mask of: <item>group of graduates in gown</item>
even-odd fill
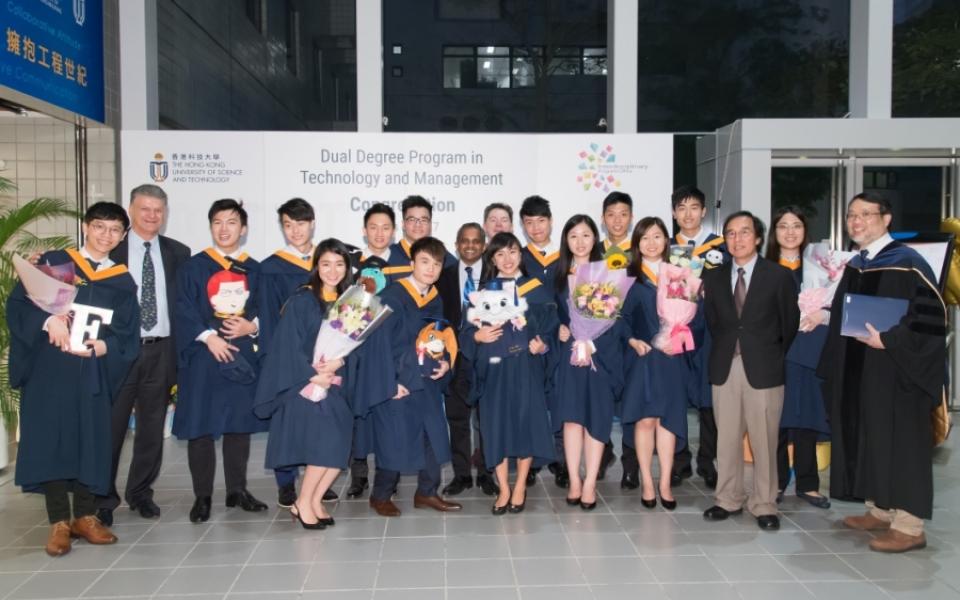
[[[640,490],[642,506],[672,510],[678,506],[671,489],[693,474],[687,429],[687,407],[697,409],[701,427],[696,471],[711,488],[743,468],[717,456],[717,422],[712,401],[719,379],[712,373],[712,321],[702,305],[691,323],[695,349],[670,356],[652,345],[661,325],[657,304],[658,273],[673,244],[688,245],[705,263],[704,278],[735,296],[730,257],[723,237],[704,230],[705,194],[689,185],[672,194],[672,212],[680,230],[673,238],[661,218],[644,216],[633,227],[633,200],[615,191],[602,202],[603,238],[593,218],[581,213],[568,219],[555,243],[550,202],[536,195],[525,199],[519,212],[527,244],[513,234],[513,209],[500,202],[487,207],[482,224],[466,223],[457,231],[456,256],[432,235],[432,205],[421,196],[409,196],[401,204],[402,239],[393,244],[397,215],[386,204],[375,204],[364,213],[362,249],[329,237],[316,245],[314,208],[301,198],[287,201],[277,210],[287,246],[259,263],[241,250],[248,217],[241,203],[228,199],[214,201],[208,213],[213,245],[177,267],[170,329],[176,350],[178,396],[172,433],[186,442],[195,498],[189,518],[202,523],[211,517],[217,439],[222,439],[227,506],[257,512],[268,508],[246,489],[251,433],[269,431],[265,466],[275,471],[280,503],[304,529],[322,529],[336,525],[323,501],[338,498],[331,488],[342,470],[352,470],[348,496],[361,497],[369,485],[367,460],[373,453],[375,473],[368,503],[378,515],[400,516],[394,498],[401,474],[417,474],[413,507],[456,512],[462,505],[447,499],[473,485],[471,464],[478,469],[477,484],[493,497],[492,514],[521,513],[540,467],[549,466],[569,505],[590,511],[598,505],[597,486],[612,458],[611,435],[615,419],[623,423],[623,488]],[[922,547],[922,518],[930,518],[933,485],[928,451],[900,445],[924,440],[921,405],[942,379],[942,335],[933,277],[915,252],[874,233],[889,226],[891,208],[886,200],[862,194],[852,200],[848,225],[867,225],[869,235],[850,229],[851,239],[865,250],[843,275],[842,290],[907,297],[911,302],[910,322],[862,341],[839,337],[838,304],[798,321],[785,310],[781,378],[774,383],[783,399],[780,435],[760,464],[773,469],[780,503],[793,471],[798,496],[816,507],[828,508],[817,477],[816,442],[833,434],[836,451],[830,491],[835,498],[868,500],[871,511],[846,524],[856,529],[887,529],[888,552]],[[87,352],[69,348],[69,319],[43,313],[18,285],[6,306],[12,335],[11,384],[22,391],[22,435],[16,479],[25,490],[44,492],[51,524],[48,554],[69,552],[71,535],[99,544],[117,541],[97,511],[96,497],[115,493],[116,459],[111,471],[110,405],[146,338],[137,339],[147,271],[138,278],[108,259],[130,225],[126,213],[116,204],[96,203],[84,215],[82,249],[43,254],[41,265],[73,264],[78,273],[78,302],[114,310]],[[625,268],[634,279],[613,326],[588,343],[576,342],[570,332],[568,275],[609,255],[612,247],[630,258]],[[393,313],[361,346],[343,358],[315,361],[315,341],[333,303],[362,276]],[[778,273],[792,272],[791,297],[799,293],[802,254],[808,235],[804,211],[790,206],[775,214],[766,259]],[[475,292],[485,288],[526,304],[526,327],[467,320]],[[726,219],[751,223],[757,251],[763,239],[762,222],[743,211]],[[716,506],[704,513],[707,519],[725,518],[741,509]],[[443,352],[425,354],[419,344],[425,338],[443,341]],[[455,478],[441,491],[441,466],[453,461]],[[310,384],[325,390],[320,402],[301,393]],[[889,393],[891,389],[918,397],[907,407]],[[785,353],[799,330],[803,351]],[[768,515],[757,515],[762,529],[774,529]],[[881,428],[895,428],[893,446]],[[793,470],[788,463],[787,444],[793,444]],[[659,479],[654,479],[653,456],[659,460]],[[581,361],[570,361],[575,345]],[[878,409],[877,394],[889,399]]]

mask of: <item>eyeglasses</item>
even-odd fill
[[[405,218],[404,222],[410,225],[425,225],[430,223],[431,219],[429,218],[419,218],[410,216]]]
[[[871,220],[875,217],[882,214],[882,213],[878,211],[873,212],[851,213],[846,213],[846,221],[854,221],[859,220],[863,222],[867,222]]]
[[[120,226],[110,226],[100,222],[95,221],[90,223],[88,227],[93,233],[100,234],[106,233],[111,236],[118,237],[122,236],[126,230]]]

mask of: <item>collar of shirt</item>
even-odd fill
[[[300,250],[295,247],[291,245],[287,245],[284,249],[287,253],[294,255],[293,256],[299,257],[308,256],[311,260],[315,249],[315,245],[311,245],[309,252],[305,255]]]
[[[750,261],[743,265],[739,265],[734,261],[731,262],[731,280],[732,284],[731,289],[735,289],[736,284],[738,277],[738,268],[744,268],[744,278],[747,289],[749,288],[753,271],[759,258],[759,254],[755,254]]]
[[[107,256],[99,260],[92,257],[85,247],[81,247],[78,252],[86,259],[88,259],[98,263],[97,271],[101,271],[112,267],[115,263]]]
[[[689,238],[682,233],[683,232],[679,233],[679,237],[686,243],[693,241],[695,248],[703,244],[709,234],[709,232],[702,225],[696,234],[696,235],[691,238]]]
[[[868,260],[873,260],[881,250],[893,241],[893,239],[888,232],[861,250],[865,250],[869,253],[867,256]]]
[[[663,261],[661,260],[655,261],[651,261],[645,258],[642,259],[642,264],[646,266],[655,274],[659,274],[659,268]]]
[[[213,249],[223,257],[228,258],[237,259],[240,255],[244,253],[243,247],[238,247],[235,251],[228,254],[224,253],[222,249],[218,246],[214,244]]]
[[[389,246],[378,253],[374,251],[368,246],[363,250],[363,256],[366,258],[374,257],[375,256],[382,259],[386,261],[389,260],[391,253]]]
[[[549,242],[546,246],[542,247],[533,242],[533,246],[539,249],[544,255],[548,255],[554,252],[558,249],[556,245],[552,242]]]
[[[412,275],[407,278],[420,295],[422,297],[426,296],[429,291],[431,286],[427,286],[424,290],[420,284]]]

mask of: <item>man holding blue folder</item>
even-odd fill
[[[931,411],[941,403],[945,380],[945,354],[946,310],[930,266],[916,251],[892,239],[888,232],[892,217],[891,203],[881,195],[867,192],[856,195],[848,205],[846,220],[848,234],[861,253],[847,264],[832,305],[829,334],[817,373],[823,378],[832,429],[831,498],[866,501],[867,514],[847,517],[842,522],[850,529],[881,532],[868,543],[873,551],[902,552],[926,547],[922,521],[932,517],[933,496]],[[894,325],[882,332],[872,323],[865,324],[868,335],[860,337],[842,336],[844,297],[849,294],[908,301],[906,314]]]

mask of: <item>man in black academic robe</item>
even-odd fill
[[[915,251],[893,240],[887,232],[892,218],[890,201],[872,192],[855,195],[847,210],[847,229],[851,239],[860,248],[860,255],[848,262],[831,307],[830,331],[817,373],[823,378],[832,431],[831,497],[846,500],[866,500],[867,514],[844,518],[844,525],[852,529],[883,531],[868,544],[877,552],[901,552],[926,547],[922,521],[932,517],[933,493],[931,411],[940,404],[944,392],[946,311],[928,263]],[[840,337],[845,293],[909,300],[909,309],[899,323],[887,331],[879,333],[868,324],[869,338]]]

